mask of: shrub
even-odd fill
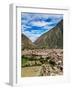
[[[50,65],[55,66],[56,65],[55,61],[51,60],[49,62]]]
[[[51,59],[51,57],[46,57],[46,61],[47,60]]]

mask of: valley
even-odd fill
[[[21,68],[22,66],[21,73],[22,77],[26,77],[37,76],[51,76],[62,75],[63,73],[63,50],[61,49],[36,49],[34,50],[26,50],[22,51],[22,62],[21,66],[22,64]]]
[[[50,30],[44,33],[33,42],[32,42],[30,38],[29,38],[25,35],[22,33],[21,36],[21,76],[24,77],[40,76],[50,76],[63,75],[63,20],[62,20],[58,23],[57,23],[55,27],[54,27]]]

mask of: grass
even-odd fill
[[[29,60],[29,58],[24,56],[24,54],[21,58],[21,66],[24,66]]]

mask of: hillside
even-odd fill
[[[30,39],[23,34],[21,34],[21,40],[22,38],[21,43],[21,48],[22,50],[27,49],[31,49],[35,48],[35,46]]]
[[[61,48],[59,49],[63,48],[63,20],[61,20],[55,27],[50,30],[39,37],[34,43],[38,48]]]

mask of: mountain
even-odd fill
[[[27,49],[34,49],[35,47],[35,46],[29,38],[23,34],[21,34],[21,48],[22,50]]]
[[[34,43],[38,48],[63,48],[63,20],[61,20],[55,27],[50,30],[39,37]]]

